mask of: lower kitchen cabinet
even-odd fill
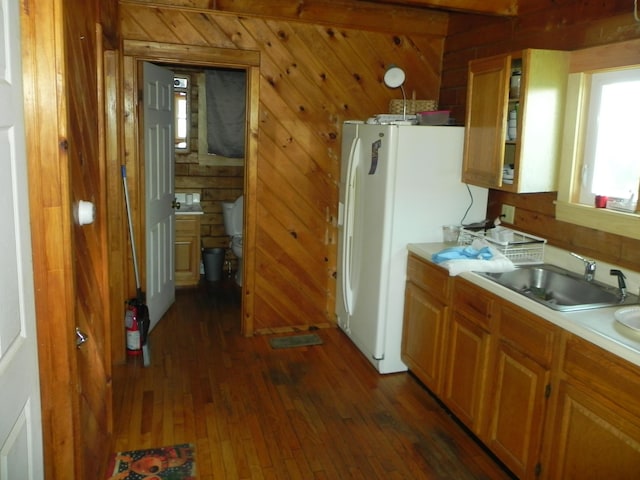
[[[480,435],[481,419],[485,394],[489,352],[490,335],[488,331],[458,312],[454,311],[450,324],[448,352],[446,366],[446,378],[444,396],[443,400],[455,415],[476,434]]]
[[[445,270],[412,254],[409,259],[402,355],[410,370],[520,479],[578,480],[601,479],[622,480],[640,478],[640,368],[461,277],[449,277]]]
[[[551,389],[550,383],[554,344],[557,338],[555,326],[516,306],[500,301],[495,309],[498,319],[496,356],[491,376],[491,387],[488,399],[487,410],[488,423],[484,437],[487,446],[520,478],[535,478],[539,475],[543,428],[548,406]]]
[[[555,338],[555,327],[464,279],[455,279],[453,301],[446,366],[447,375],[443,401],[460,420],[477,435],[508,468],[521,479],[537,478],[539,472],[543,429],[550,389],[551,364]]]
[[[604,479],[637,479],[640,475],[640,428],[637,417],[632,416],[612,403],[609,399],[592,393],[589,389],[570,382],[561,382],[559,394],[559,416],[555,427],[556,436],[553,443],[555,447],[552,453],[550,478],[561,479],[599,480]]]
[[[535,478],[537,474],[546,403],[546,390],[549,380],[549,371],[510,345],[500,342],[497,353],[494,383],[488,406],[488,426],[486,436],[486,445],[520,478]]]
[[[565,359],[558,390],[558,402],[550,438],[549,459],[549,474],[545,477],[555,479],[637,479],[640,475],[640,376],[637,367],[577,337],[567,334]]]
[[[448,305],[451,281],[447,272],[441,268],[410,255],[408,261],[408,279],[405,291],[405,303],[402,342],[402,360],[410,369],[431,391],[437,395],[441,393],[443,380],[442,369],[447,321],[449,309]]]
[[[201,254],[200,241],[200,215],[176,215],[175,244],[175,283],[177,287],[196,286],[200,280],[200,258]]]
[[[449,327],[449,338],[445,368],[446,376],[443,400],[456,416],[476,434],[481,435],[482,417],[485,411],[484,406],[490,355],[491,337],[490,332],[491,312],[493,301],[487,292],[462,279],[456,279],[454,286],[452,315]]]

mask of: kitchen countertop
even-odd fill
[[[180,204],[180,207],[175,210],[176,215],[203,215],[204,212],[200,203],[194,203],[189,205],[187,204]]]
[[[570,312],[562,312],[553,310],[476,273],[466,271],[459,276],[491,292],[576,335],[640,367],[640,332],[620,324],[614,317],[614,313],[620,306]],[[597,264],[596,278],[601,282],[616,285],[613,278],[608,278],[609,268],[618,268],[627,276],[628,292],[637,292],[640,281],[640,273],[595,260]],[[555,264],[581,274],[582,263],[569,255],[569,252],[546,245],[544,262]],[[452,245],[442,243],[408,244],[409,251],[430,262],[433,254]],[[606,272],[597,274],[601,270]]]

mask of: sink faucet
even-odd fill
[[[625,279],[626,277],[625,276],[620,270],[616,269],[611,269],[610,271],[610,275],[614,275],[618,277],[618,285],[620,292],[621,300],[624,300],[627,294],[626,287]]]
[[[571,255],[583,261],[585,267],[585,271],[584,276],[585,280],[589,282],[593,280],[595,276],[596,268],[596,260],[589,260],[575,253],[570,252]]]

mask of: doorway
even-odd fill
[[[259,52],[202,47],[169,45],[131,41],[124,41],[123,73],[124,85],[123,91],[124,119],[124,149],[127,153],[126,160],[128,176],[134,178],[131,189],[136,190],[131,197],[138,199],[144,198],[143,185],[144,172],[142,166],[142,146],[139,142],[139,116],[136,108],[140,79],[140,66],[143,61],[170,65],[174,68],[234,68],[247,70],[246,149],[242,184],[245,197],[244,208],[245,225],[243,273],[244,281],[242,299],[241,332],[247,337],[253,334],[253,273],[255,262],[254,247],[256,206],[255,199],[256,181],[259,78]],[[140,212],[143,206],[139,205],[134,210],[134,222],[138,231],[145,231],[144,212]],[[140,248],[141,265],[145,263],[145,252]],[[177,184],[176,189],[181,187]]]
[[[233,280],[227,282],[227,277],[234,278],[239,265],[238,259],[230,247],[230,238],[223,221],[222,202],[233,202],[244,193],[246,137],[246,119],[248,115],[246,104],[246,69],[187,67],[183,65],[162,65],[174,72],[177,83],[183,86],[176,95],[177,101],[183,102],[181,108],[176,108],[176,193],[179,202],[187,195],[199,202],[205,214],[202,218],[200,232],[200,245],[206,249],[222,248],[225,252],[222,276],[224,282],[236,285]],[[238,75],[229,79],[226,75]],[[215,102],[214,108],[211,112],[211,104]],[[186,121],[182,117],[186,111]],[[220,130],[214,128],[221,124]]]

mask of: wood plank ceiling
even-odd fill
[[[427,8],[432,8],[470,13],[496,15],[503,16],[516,16],[518,12],[518,0],[495,0],[491,1],[481,0],[361,0],[376,3],[384,3]]]
[[[128,0],[121,2],[121,29],[125,41],[129,40],[255,51],[260,53],[258,154],[256,171],[245,173],[256,177],[256,192],[249,192],[256,204],[255,244],[253,248],[255,271],[248,272],[245,299],[252,309],[244,314],[256,333],[334,323],[336,252],[336,226],[341,148],[341,124],[346,119],[365,119],[374,114],[388,111],[389,100],[401,97],[400,91],[386,88],[382,79],[386,66],[394,62],[407,70],[406,91],[416,93],[416,98],[437,99],[439,94],[443,46],[449,17],[442,12],[412,10],[412,15],[395,6],[382,16],[380,6],[373,4],[359,11],[319,8],[288,13],[303,16],[306,20],[273,18],[284,3],[252,2],[256,7],[270,5],[272,17],[224,12],[202,8],[181,8]],[[372,22],[373,30],[345,28],[332,22],[348,23],[347,15],[357,23]],[[233,7],[250,6],[235,1]]]

